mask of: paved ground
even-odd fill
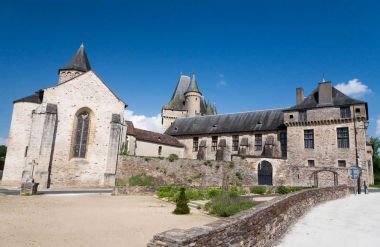
[[[296,223],[291,229],[278,246],[281,247],[299,247],[303,246],[314,247],[328,247],[333,246],[356,247],[360,246],[371,247],[376,247],[380,246],[380,193],[371,193],[368,195],[352,195],[346,198],[325,203],[314,208]]]
[[[183,216],[171,215],[174,205],[156,199],[152,196],[113,196],[102,194],[70,196],[72,195],[38,196],[23,197],[17,196],[6,196],[0,194],[0,246],[42,246],[134,246],[145,246],[155,233],[175,228],[180,228],[184,229],[213,222],[216,218],[200,213],[197,209],[192,209],[192,215]]]

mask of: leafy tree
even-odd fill
[[[1,145],[0,148],[0,157],[5,157],[6,156],[7,148],[5,145]]]
[[[380,138],[372,137],[371,137],[370,141],[373,147],[373,163],[374,173],[378,175],[380,175],[380,153],[379,155],[380,149]]]

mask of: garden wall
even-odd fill
[[[273,246],[276,241],[285,233],[291,224],[304,214],[307,210],[319,203],[344,197],[349,194],[348,186],[341,186],[307,190],[279,197],[266,203],[260,204],[256,207],[226,219],[218,220],[212,223],[199,227],[192,228],[187,230],[175,229],[171,230],[155,235],[147,247],[159,247],[200,246],[205,247],[228,246]]]

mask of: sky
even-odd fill
[[[57,71],[69,62],[83,41],[93,70],[129,105],[125,115],[139,127],[154,130],[160,129],[160,108],[169,101],[181,73],[186,74],[196,73],[199,87],[205,97],[216,104],[219,113],[227,113],[289,107],[295,104],[295,87],[304,87],[306,96],[324,79],[329,80],[341,90],[351,96],[368,102],[370,119],[369,135],[380,136],[380,83],[380,2],[364,0],[358,1],[291,0],[231,1],[188,0],[174,1],[88,1],[68,0],[46,1],[38,0],[30,1],[0,0],[0,145],[5,143],[9,132],[13,101],[31,94],[39,89],[57,85]]]

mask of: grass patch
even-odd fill
[[[124,179],[118,178],[116,178],[115,181],[115,186],[126,186],[128,183],[128,181]]]
[[[228,217],[235,214],[253,207],[258,204],[254,201],[235,201],[228,195],[221,195],[214,198],[208,203],[205,206],[205,208],[210,214],[215,215],[222,217]]]
[[[254,186],[250,188],[250,192],[256,194],[264,195],[267,191],[267,188],[264,186]]]
[[[145,174],[141,175],[131,176],[128,180],[128,184],[131,186],[153,186],[155,185],[153,177],[149,176],[147,176]]]
[[[371,184],[373,185],[369,185],[369,187],[376,188],[380,188],[380,184]]]

